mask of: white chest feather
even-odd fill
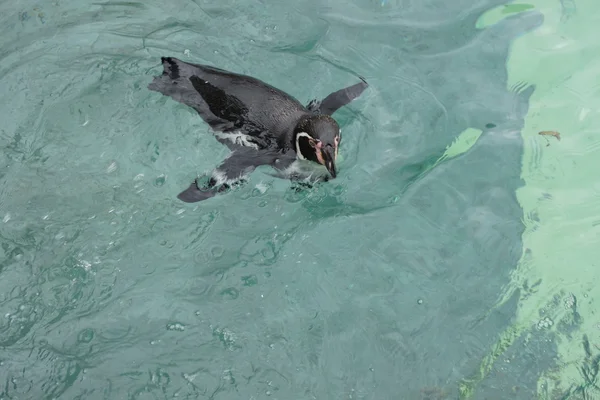
[[[280,171],[281,176],[287,179],[295,179],[314,182],[328,175],[328,173],[325,167],[321,165],[311,161],[301,159],[297,159],[286,168]]]

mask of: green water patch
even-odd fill
[[[576,8],[569,2],[538,0],[526,9],[514,3],[510,12],[521,12],[534,8],[544,13],[544,25],[514,42],[507,66],[509,73],[509,88],[527,81],[536,88],[530,99],[529,110],[521,135],[524,143],[524,149],[521,174],[524,184],[516,193],[523,212],[523,253],[517,269],[512,273],[512,280],[499,304],[504,303],[515,294],[519,296],[517,312],[512,324],[500,336],[475,373],[461,383],[461,399],[477,398],[480,391],[489,394],[489,382],[496,382],[498,373],[504,373],[503,390],[518,398],[521,377],[506,378],[508,371],[514,370],[516,365],[528,365],[530,369],[544,371],[537,377],[537,389],[523,397],[550,400],[582,399],[595,398],[600,395],[599,371],[600,367],[600,274],[598,270],[600,228],[600,206],[597,174],[600,149],[600,88],[597,77],[600,50],[594,35],[599,4],[590,0],[579,1]],[[506,6],[493,10],[480,19],[481,26],[492,24],[493,18],[507,13]],[[544,356],[548,353],[556,353],[551,358]],[[547,130],[559,135],[546,135]]]
[[[512,15],[535,9],[535,6],[532,4],[520,3],[514,3],[499,6],[487,11],[482,15],[481,15],[476,24],[476,27],[480,29],[493,25],[505,18]]]

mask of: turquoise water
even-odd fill
[[[507,64],[516,41],[544,27],[544,9],[526,4],[504,10],[497,23],[478,26],[481,16],[505,2],[498,0],[243,2],[81,2],[58,0],[42,4],[26,0],[0,4],[0,118],[0,399],[457,399],[530,399],[540,395],[539,377],[560,367],[558,342],[551,332],[515,336],[503,346],[502,338],[513,329],[520,303],[540,285],[536,275],[516,290],[511,286],[524,253],[525,215],[516,193],[525,185],[522,169],[526,143],[521,135],[536,86],[508,79]],[[337,180],[297,194],[287,181],[271,177],[269,168],[258,168],[245,186],[199,204],[184,204],[174,197],[197,176],[208,172],[229,154],[194,111],[146,88],[160,71],[160,56],[172,56],[255,76],[294,95],[304,103],[355,83],[359,74],[371,84],[361,97],[335,114],[344,134]],[[557,1],[550,6],[567,16],[576,8]],[[492,354],[494,367],[482,367]],[[580,376],[572,385],[589,385]]]

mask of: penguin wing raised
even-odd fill
[[[339,90],[328,95],[326,98],[319,102],[315,100],[311,101],[307,107],[310,111],[317,112],[317,111],[323,114],[331,115],[340,108],[348,104],[353,100],[359,97],[368,86],[368,84],[363,77],[359,77],[361,82],[346,88]]]
[[[159,92],[195,109],[203,119],[214,130],[224,132],[238,130],[253,136],[261,136],[268,132],[274,133],[287,129],[298,116],[306,111],[302,104],[292,97],[281,91],[257,79],[216,68],[197,64],[187,63],[172,57],[162,57],[163,74],[155,77],[148,87],[151,90]]]

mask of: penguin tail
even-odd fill
[[[174,57],[161,57],[163,69],[162,74],[154,76],[152,82],[147,86],[149,90],[157,92],[170,97],[177,101],[192,107],[200,111],[204,111],[205,105],[190,81],[189,78],[196,75],[193,65],[188,64]]]
[[[167,88],[175,83],[181,76],[179,62],[181,62],[177,59],[172,57],[161,57],[162,67],[163,65],[163,71],[161,75],[155,76],[152,82],[148,85],[148,89],[159,92],[164,94],[169,95]]]
[[[180,60],[173,57],[161,57],[161,62],[163,66],[163,71],[162,75],[167,76],[171,79],[175,80],[180,78],[180,70],[179,66]]]
[[[153,81],[149,84],[148,89],[159,92],[163,94],[171,96],[173,92],[178,92],[193,89],[190,80],[191,77],[203,75],[202,70],[196,65],[187,63],[174,57],[161,57],[161,61],[163,68],[162,74],[154,77]]]

